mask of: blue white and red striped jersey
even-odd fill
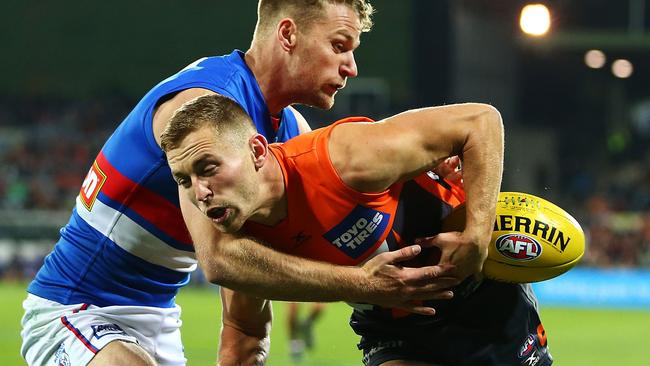
[[[122,305],[172,307],[178,289],[189,282],[189,273],[196,269],[197,263],[190,237],[184,224],[179,206],[177,186],[173,179],[164,154],[155,141],[152,124],[154,109],[161,100],[179,91],[191,88],[203,88],[234,98],[252,118],[259,132],[265,135],[269,141],[283,141],[300,134],[294,114],[286,108],[282,111],[279,128],[275,129],[261,91],[252,73],[245,63],[243,53],[237,50],[226,56],[202,58],[160,83],[147,93],[109,138],[99,153],[83,183],[69,222],[61,231],[59,240],[28,288],[28,292],[62,304],[87,303],[99,306]]]

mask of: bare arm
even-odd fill
[[[482,104],[460,104],[441,107],[426,108],[406,112],[376,123],[356,123],[344,124],[335,128],[329,144],[331,160],[344,182],[357,190],[369,192],[382,191],[393,183],[414,177],[433,168],[449,156],[458,155],[463,159],[463,182],[467,197],[466,230],[453,238],[443,235],[434,243],[444,251],[440,263],[453,263],[459,265],[457,276],[463,278],[480,271],[485,258],[494,220],[497,197],[501,182],[503,159],[503,127],[500,115],[493,107]]]
[[[245,295],[222,287],[221,292],[223,309],[222,316],[222,326],[219,348],[219,366],[234,365],[263,365],[268,357],[270,342],[270,332],[272,320],[272,314],[270,301]]]
[[[420,252],[419,246],[408,247],[396,252],[383,253],[369,261],[362,267],[339,266],[297,257],[273,250],[248,237],[230,235],[219,232],[212,224],[185,196],[181,195],[181,208],[188,228],[194,240],[195,251],[201,268],[210,282],[258,297],[267,299],[293,301],[336,301],[365,302],[390,307],[397,307],[424,314],[433,314],[432,308],[415,306],[409,301],[439,298],[446,298],[450,295],[443,290],[455,284],[455,280],[447,278],[438,279],[452,268],[445,266],[434,266],[418,268],[404,268],[391,264],[410,259]]]

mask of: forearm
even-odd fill
[[[430,266],[413,269],[392,264],[413,259],[421,250],[418,246],[406,247],[396,251],[382,253],[369,260],[361,267],[339,266],[292,256],[270,249],[252,239],[220,233],[204,215],[187,200],[181,198],[180,202],[187,227],[193,239],[195,251],[201,268],[210,282],[265,299],[292,301],[342,301],[367,303],[390,307],[399,307],[423,314],[430,314],[432,309],[413,305],[412,300],[422,300],[448,298],[448,293],[444,290],[455,284],[449,282],[449,278],[437,279],[449,271],[450,267]]]
[[[237,291],[241,291],[264,299],[295,301],[362,301],[367,298],[364,292],[372,290],[371,286],[365,284],[366,280],[362,269],[355,267],[335,266],[330,264],[303,259],[273,250],[251,238],[221,233],[213,226],[211,221],[186,199],[181,195],[180,203],[186,225],[193,240],[196,256],[207,279],[211,282]]]
[[[476,117],[475,126],[472,130],[462,151],[463,161],[463,179],[467,202],[466,233],[478,239],[478,243],[487,246],[491,234],[495,216],[496,204],[500,188],[503,168],[503,127],[500,115],[495,109],[491,109]]]
[[[209,281],[239,291],[267,299],[293,301],[363,301],[372,290],[371,284],[363,285],[366,281],[363,270],[356,267],[335,266],[327,263],[312,261],[284,254],[268,248],[249,238],[244,237],[216,245],[196,245],[199,262]]]
[[[264,337],[248,335],[235,328],[224,325],[221,332],[219,347],[218,366],[239,365],[264,365],[268,356],[270,347],[270,334]]]
[[[263,365],[268,357],[270,345],[270,335],[272,320],[272,313],[270,301],[221,287],[222,311],[222,326],[219,348],[219,365]]]

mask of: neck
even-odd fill
[[[261,186],[260,190],[262,198],[260,205],[256,212],[251,216],[250,220],[259,223],[270,226],[274,226],[286,217],[287,213],[287,205],[286,190],[283,173],[279,163],[274,154],[270,152],[267,160],[260,170],[261,178]]]
[[[283,108],[288,107],[291,103],[291,95],[286,86],[286,71],[281,67],[282,63],[278,54],[272,50],[268,50],[259,45],[253,44],[249,50],[245,53],[245,61],[247,65],[252,71],[264,97],[269,113],[274,116],[278,116]]]

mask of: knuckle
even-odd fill
[[[432,267],[428,272],[428,277],[433,278],[435,278],[439,276],[440,272],[438,267]]]

